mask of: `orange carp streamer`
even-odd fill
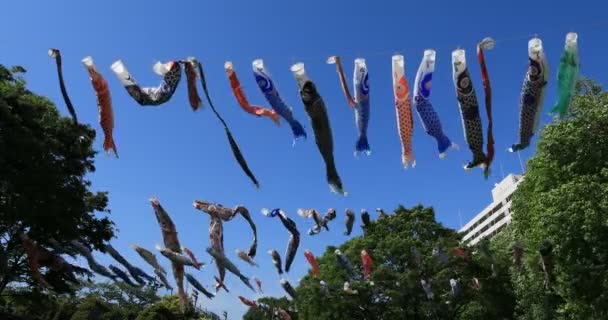
[[[404,168],[408,167],[411,162],[411,167],[415,167],[416,162],[414,157],[412,145],[413,129],[413,117],[412,113],[409,87],[405,76],[404,59],[403,55],[393,55],[392,60],[393,88],[394,94],[395,106],[398,123],[398,127],[402,148],[402,164]]]
[[[336,70],[339,76],[342,89],[346,98],[347,102],[349,106],[354,108],[356,105],[356,103],[353,98],[349,90],[349,89],[341,62],[341,58],[338,56],[332,56],[327,59],[327,63],[330,64],[336,64]]]
[[[187,80],[188,95],[190,104],[193,111],[197,111],[202,105],[202,101],[198,93],[196,81],[197,75],[194,62],[193,63],[194,58],[188,58],[184,63],[185,72]]]
[[[234,95],[239,103],[243,110],[258,117],[265,116],[271,119],[278,125],[280,124],[279,116],[274,110],[253,105],[249,104],[243,89],[238,79],[233,65],[231,61],[226,61],[224,66]]]
[[[82,61],[89,74],[90,79],[97,98],[99,114],[99,122],[104,134],[104,138],[103,147],[104,151],[108,152],[112,151],[118,159],[117,149],[113,137],[114,121],[114,117],[110,92],[107,82],[97,70],[91,56],[87,56]]]

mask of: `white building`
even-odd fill
[[[507,224],[511,222],[511,201],[512,195],[523,178],[523,176],[519,175],[510,174],[492,189],[492,194],[493,202],[484,209],[463,227],[458,231],[464,234],[463,241],[469,245],[474,245],[484,238],[488,238],[493,236],[502,230]]]

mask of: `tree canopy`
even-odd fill
[[[544,127],[535,154],[528,162],[525,177],[514,195],[512,232],[510,241],[519,241],[525,249],[526,258],[523,271],[514,273],[514,281],[518,299],[518,312],[524,319],[608,319],[608,274],[605,269],[608,263],[608,94],[600,86],[589,80],[583,80],[578,83],[579,94],[574,97],[567,116]],[[544,286],[544,277],[538,251],[543,239],[553,243],[552,260],[552,281],[548,286]]]
[[[399,207],[393,214],[381,216],[367,227],[363,236],[349,240],[338,248],[348,257],[356,274],[362,274],[361,250],[366,250],[374,260],[371,282],[365,280],[359,275],[350,285],[358,294],[348,294],[343,291],[344,282],[350,280],[347,271],[336,262],[335,247],[329,246],[318,260],[320,276],[309,274],[303,278],[297,290],[298,298],[288,306],[295,309],[299,319],[495,319],[508,318],[512,315],[515,302],[511,292],[507,266],[498,265],[500,260],[493,257],[488,247],[473,252],[459,246],[460,234],[436,222],[433,209],[417,206],[410,209]],[[432,299],[426,294],[421,284],[421,279],[431,284],[433,295]],[[326,281],[330,292],[323,293],[319,280]],[[450,278],[458,282],[457,292],[453,293]],[[251,316],[260,310],[250,310],[246,316],[252,319],[259,319]],[[479,287],[475,286],[475,278],[481,283]]]
[[[92,147],[95,136],[95,130],[87,125],[75,125],[70,119],[61,116],[54,105],[47,99],[28,90],[24,80],[19,76],[26,71],[21,67],[15,67],[10,70],[0,64],[0,239],[3,249],[0,255],[0,292],[11,282],[32,283],[24,259],[24,253],[18,236],[24,232],[40,245],[49,246],[49,239],[54,239],[61,244],[77,238],[87,245],[98,248],[113,236],[113,223],[106,217],[97,217],[96,212],[107,212],[107,193],[90,191],[91,182],[86,179],[87,173],[95,171],[94,160],[95,152]]]

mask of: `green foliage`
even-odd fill
[[[605,269],[608,264],[608,153],[608,92],[602,91],[601,87],[589,80],[581,80],[578,85],[579,94],[573,98],[569,113],[564,119],[555,121],[543,128],[537,147],[537,153],[528,162],[525,178],[514,195],[513,210],[512,240],[519,240],[527,251],[523,271],[514,273],[513,279],[518,299],[518,312],[521,319],[608,319],[608,274]],[[544,276],[539,259],[539,246],[544,239],[553,242],[553,281],[547,289],[544,285]]]
[[[219,319],[219,316],[212,313],[200,310],[196,310],[191,307],[184,313],[182,310],[180,302],[177,296],[165,296],[162,300],[158,302],[151,307],[143,311],[137,318],[137,320],[212,320]]]
[[[23,79],[17,77],[10,71],[0,64],[0,213],[0,240],[9,267],[5,274],[0,274],[0,293],[9,282],[31,282],[17,235],[27,229],[31,238],[44,245],[51,237],[62,243],[78,238],[90,246],[98,247],[113,236],[113,223],[107,218],[97,218],[95,212],[107,212],[107,194],[103,192],[94,193],[89,190],[91,183],[84,177],[95,170],[93,159],[95,152],[92,147],[96,132],[88,125],[73,125],[70,119],[61,117],[56,107],[47,99],[28,90]],[[12,71],[25,72],[22,67],[15,67]]]
[[[259,320],[276,319],[280,319],[272,312],[276,308],[281,308],[285,310],[289,310],[292,305],[291,301],[284,297],[280,298],[264,297],[257,300],[258,303],[267,305],[269,308],[250,308],[244,316],[243,319],[246,320]],[[292,317],[292,320],[298,320],[297,313]]]
[[[81,302],[73,316],[72,315],[71,320],[106,320],[105,314],[109,314],[111,310],[108,305],[100,301],[92,296],[85,299]]]
[[[321,275],[316,277],[311,274],[304,277],[297,289],[298,299],[288,305],[283,305],[283,309],[295,308],[300,319],[413,319],[417,318],[450,319],[499,319],[512,317],[515,302],[510,286],[507,266],[500,265],[502,260],[495,258],[487,245],[473,254],[466,248],[464,258],[455,254],[460,242],[460,235],[436,222],[433,209],[417,206],[410,209],[400,207],[391,215],[381,216],[367,228],[364,236],[349,240],[339,248],[349,259],[356,273],[362,273],[360,253],[364,248],[373,258],[372,284],[363,280],[351,281],[351,288],[359,292],[352,296],[343,292],[343,284],[348,278],[347,272],[336,262],[335,247],[329,246],[318,260]],[[431,282],[435,299],[428,299],[421,285],[422,278]],[[461,292],[456,296],[451,294],[450,278],[459,280]],[[440,249],[448,258],[444,264],[432,254],[434,248]],[[325,294],[318,283],[322,279],[328,284],[330,292]],[[481,284],[481,289],[474,289],[472,285],[474,276]],[[252,317],[258,314],[253,309],[246,314],[253,319],[263,319]],[[269,301],[269,305],[277,301]]]

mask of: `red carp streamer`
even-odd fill
[[[339,76],[340,81],[342,89],[346,98],[347,102],[349,106],[354,108],[356,105],[356,103],[353,98],[349,90],[349,89],[344,72],[341,62],[341,58],[338,56],[332,56],[327,59],[327,63],[330,64],[336,64],[336,70]]]
[[[197,77],[197,73],[195,67],[195,63],[193,58],[189,58],[184,64],[185,72],[187,80],[187,84],[189,101],[193,111],[197,111],[202,106],[202,102],[200,97],[198,93],[196,81]]]
[[[232,62],[226,61],[224,66],[234,95],[242,109],[247,112],[258,117],[262,116],[266,116],[272,120],[278,125],[280,124],[280,119],[278,114],[274,110],[266,108],[259,106],[251,105],[248,101],[238,78],[234,69]]]
[[[484,50],[489,50],[494,48],[495,42],[492,38],[484,38],[477,46],[477,55],[481,70],[483,87],[484,87],[485,102],[485,106],[488,120],[487,135],[488,136],[486,158],[484,172],[484,177],[487,178],[490,172],[490,166],[493,160],[494,156],[493,118],[492,117],[492,91],[488,71],[485,63]]]

